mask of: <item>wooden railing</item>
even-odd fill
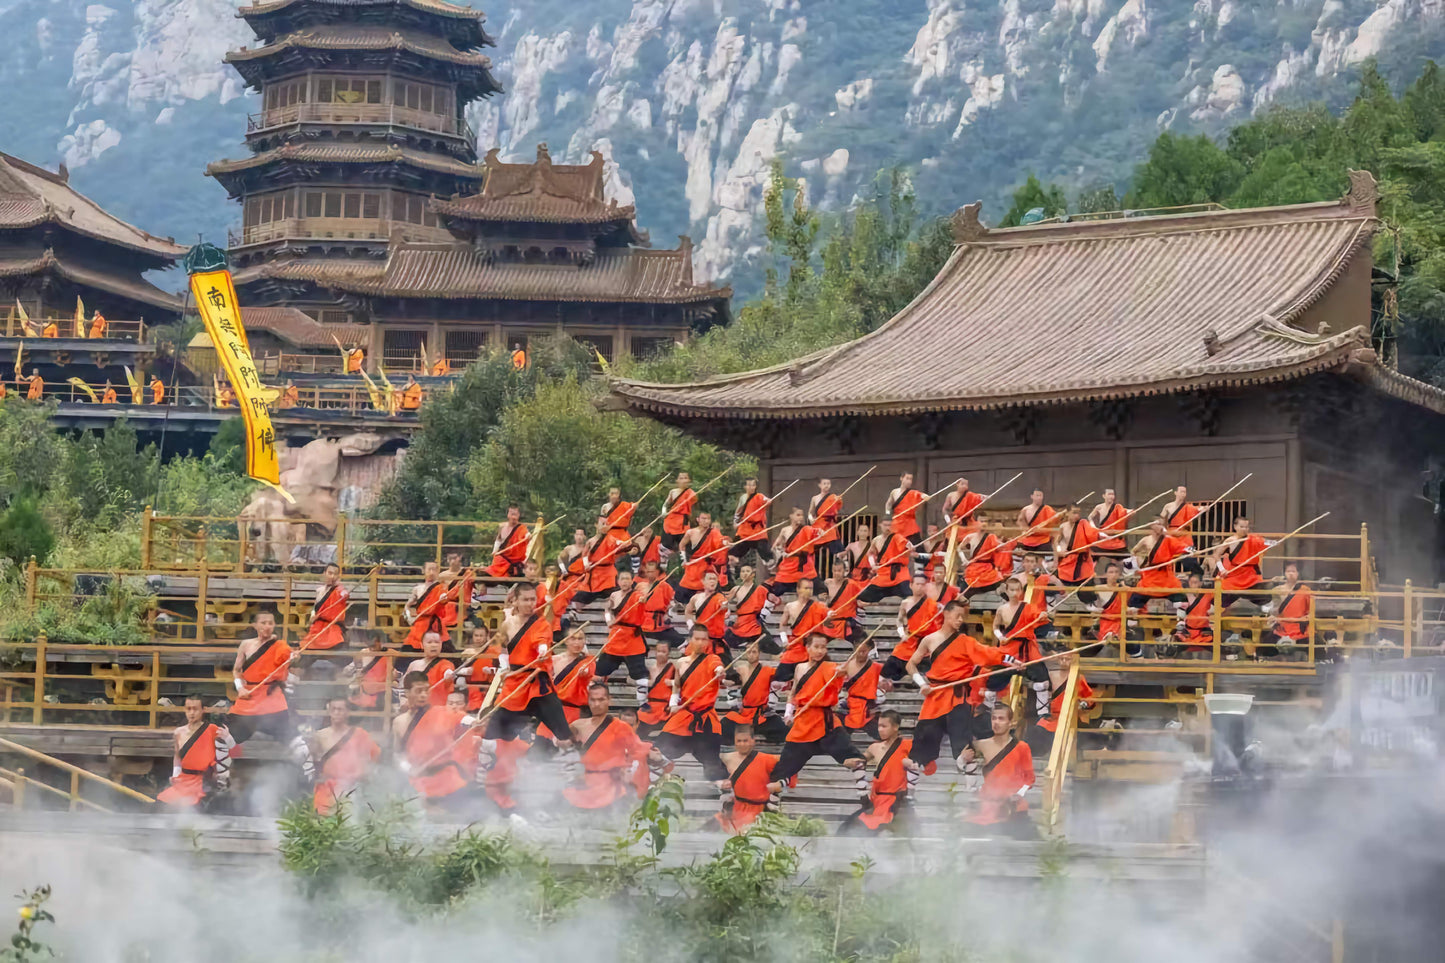
[[[57,337],[71,339],[76,337],[73,315],[61,316],[57,315],[31,316],[30,322],[35,334],[28,335],[13,308],[0,329],[4,337],[25,338],[38,338],[47,324],[54,320],[59,330]],[[143,318],[134,320],[107,318],[105,331],[102,340],[121,340],[145,344],[147,327]],[[91,328],[91,319],[83,321],[84,337],[88,339]]]
[[[260,566],[289,564],[298,547],[306,557],[296,563],[303,566],[319,566],[335,561],[345,573],[382,563],[388,571],[418,572],[425,560],[445,564],[448,554],[459,553],[466,564],[487,565],[501,521],[415,521],[338,517],[332,536],[320,542],[308,540],[307,533],[332,528],[328,523],[300,517],[230,517],[157,515],[148,506],[142,513],[142,568],[172,571],[193,571],[204,565],[214,573],[224,571],[244,572]]]
[[[148,804],[155,804],[155,799],[112,780],[72,764],[37,751],[8,739],[0,738],[0,752],[20,755],[43,766],[58,770],[69,777],[68,790],[62,790],[28,775],[24,768],[0,767],[0,778],[9,783],[13,804],[17,809],[25,807],[25,797],[28,787],[67,799],[69,810],[73,812],[83,807],[103,812],[113,811],[84,797],[81,792],[84,785],[98,786],[127,798]],[[0,717],[8,721],[8,713]]]
[[[417,411],[399,407],[393,412],[382,412],[373,406],[369,392],[363,384],[352,387],[297,386],[297,401],[290,405],[280,397],[268,407],[273,413],[304,410],[340,412],[356,415],[414,418]],[[149,385],[144,385],[140,402],[134,401],[129,385],[111,383],[116,393],[116,405],[170,408],[226,414],[240,414],[236,403],[222,404],[213,387],[165,385],[162,401],[156,406]],[[67,381],[46,383],[41,400],[54,400],[67,404],[99,405],[103,403],[105,384],[87,385],[96,395],[94,402],[87,390]],[[24,397],[28,383],[0,379],[8,389]]]
[[[248,133],[301,122],[344,124],[390,124],[462,137],[475,144],[475,135],[468,122],[452,114],[429,112],[387,104],[306,103],[266,110],[248,116]]]
[[[451,236],[444,228],[391,218],[295,217],[240,227],[230,226],[227,231],[229,247],[237,247],[285,238],[332,240],[375,240],[391,238],[395,233],[407,240],[445,240]]]

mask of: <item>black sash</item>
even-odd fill
[[[710,603],[719,596],[716,591],[705,597],[702,603],[696,607],[695,614],[695,621],[702,622],[706,616],[705,611]]]
[[[352,726],[347,732],[336,741],[315,763],[315,768],[318,773],[322,770],[326,762],[349,741],[356,731],[356,727]]]
[[[814,674],[821,668],[825,661],[820,661],[812,666],[797,682],[795,692],[800,694]],[[831,732],[836,724],[836,718],[833,711],[822,711],[825,735]],[[798,710],[800,715],[806,708],[800,705]],[[811,708],[824,708],[817,706],[811,706]]]
[[[695,657],[693,661],[680,677],[676,684],[676,690],[681,700],[684,687],[693,673],[705,660],[706,655]],[[696,710],[684,709],[684,711],[694,712]]]
[[[581,656],[566,665],[554,678],[554,683],[560,683],[578,667],[583,662],[587,660],[587,656]]]
[[[737,782],[748,768],[756,759],[759,754],[757,750],[753,750],[743,759],[729,777],[733,785],[733,794],[736,801],[751,805],[767,805],[770,800],[755,800],[737,795]]]
[[[962,630],[956,630],[929,655],[929,671],[937,660],[962,634]],[[936,681],[930,678],[928,680],[931,685],[938,685],[958,680],[944,680]]]
[[[1162,546],[1164,538],[1169,537],[1167,535],[1156,536],[1156,541],[1149,551],[1145,567],[1151,567],[1157,564],[1163,564],[1158,561],[1157,553]]]
[[[502,540],[496,554],[500,554],[511,547],[513,541],[518,532],[526,532],[526,528],[521,522],[515,523]]]
[[[885,767],[902,744],[903,740],[899,737],[895,737],[892,743],[879,762],[875,770],[874,775],[875,779],[880,778]]]
[[[662,669],[652,681],[649,686],[648,699],[649,704],[660,701],[664,701],[661,695],[658,691],[659,687],[667,680],[668,675],[675,672],[675,665],[670,660],[667,665]]]
[[[181,748],[177,755],[182,765],[182,772],[187,774],[202,775],[214,768],[214,764],[206,769],[202,770],[194,770],[184,768],[186,756],[200,738],[212,727],[212,723],[207,722],[191,735]]]
[[[896,519],[900,511],[907,513],[909,506],[902,506],[906,495],[914,489],[908,488],[900,488],[897,497],[888,513],[890,517]]]
[[[987,775],[1006,757],[1020,744],[1017,738],[1011,738],[1009,742],[992,758],[982,766],[981,773]]]
[[[631,507],[630,504],[620,500],[607,512],[605,519],[608,528],[614,528],[618,527],[615,517],[625,507]]]
[[[890,532],[889,538],[884,545],[884,550],[880,555],[880,564],[885,564],[891,569],[890,578],[898,574],[898,569],[904,566],[907,562],[895,560],[900,557],[906,560],[911,551],[907,541],[900,536]],[[895,538],[904,542],[905,552],[900,556],[895,553],[889,553],[888,548]],[[894,561],[884,562],[885,558],[894,558]]]
[[[422,609],[425,604],[431,597],[435,590],[443,587],[441,581],[431,583],[425,590],[422,595],[417,601],[415,606],[419,619],[423,614],[430,615],[430,611],[423,613]]]
[[[403,749],[409,748],[409,741],[416,727],[432,707],[428,705],[414,711],[401,740]]]
[[[272,648],[278,640],[273,638],[257,648],[254,652],[243,661],[242,668],[243,673],[250,668]]]
[[[327,602],[339,587],[340,584],[329,586],[326,591],[316,603],[315,608],[317,615],[316,621],[320,621],[322,617],[321,612]]]
[[[635,586],[630,586],[627,593],[619,603],[617,610],[617,616],[613,624],[629,628],[640,628],[641,623],[632,623],[623,621],[624,615],[629,606],[629,602],[636,593]],[[647,598],[643,598],[639,604],[644,604]]]
[[[865,665],[846,681],[844,685],[844,690],[850,690],[852,686],[858,682],[872,667],[871,663]]]
[[[422,671],[429,675],[431,671],[439,662],[443,661],[441,657],[434,657],[426,663]]]
[[[510,661],[515,652],[516,646],[525,639],[530,629],[540,617],[536,612],[533,615],[529,616],[516,633],[509,640],[507,647],[507,654]],[[512,666],[513,669],[518,669],[522,667],[519,666]],[[529,664],[534,659],[528,659]]]
[[[1173,511],[1170,515],[1166,527],[1172,529],[1179,528],[1174,523],[1180,512],[1182,512],[1184,508],[1189,506],[1189,503],[1185,502]]]
[[[1005,629],[1006,636],[1014,630],[1027,607],[1024,603],[1020,602],[1017,606],[1016,610]]]
[[[582,747],[581,754],[584,758],[586,754],[610,725],[613,723],[614,719],[610,714],[603,717],[597,725]]]
[[[740,708],[748,708],[746,702],[748,694],[762,674],[762,669],[761,665],[757,665],[747,681],[742,686],[739,694],[740,704]]]
[[[1041,505],[1034,511],[1033,515],[1028,518],[1028,527],[1032,528],[1043,510],[1045,506]]]
[[[744,611],[744,607],[748,606],[758,595],[759,592],[763,592],[766,596],[766,592],[761,585],[754,585],[738,606],[738,614],[755,615],[761,611],[764,605],[760,605],[755,609],[751,611]]]

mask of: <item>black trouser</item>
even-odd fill
[[[792,662],[784,663],[780,662],[775,670],[773,678],[773,683],[787,683],[793,680],[800,665],[807,665],[807,662]]]
[[[1020,669],[1008,672],[1002,672],[991,676],[985,680],[985,687],[989,690],[997,692],[1007,689],[1014,677],[1021,674],[1027,682],[1049,682],[1050,678],[1045,663],[1035,662]],[[995,667],[991,672],[1003,667]]]
[[[935,762],[939,756],[944,735],[948,736],[952,752],[955,757],[971,744],[973,732],[972,721],[972,708],[965,704],[961,703],[943,716],[931,719],[920,719],[915,723],[912,747],[909,758],[920,766]]]
[[[655,737],[655,743],[662,754],[672,760],[680,759],[683,755],[690,754],[702,765],[705,778],[712,781],[728,778],[728,773],[721,761],[719,753],[723,738],[717,733],[701,732],[685,736],[662,732]]]
[[[605,681],[614,673],[619,666],[625,663],[629,677],[635,680],[649,678],[649,672],[647,667],[645,654],[639,654],[624,656],[603,652],[597,657],[594,678]]]
[[[883,586],[871,584],[858,595],[858,602],[865,604],[872,604],[887,598],[907,598],[911,593],[911,588],[909,582],[902,582],[892,586]]]
[[[280,743],[289,743],[296,733],[289,708],[278,712],[254,715],[238,715],[233,713],[226,716],[225,725],[230,733],[235,744],[244,743],[258,733],[263,733]]]
[[[1177,570],[1181,576],[1185,576],[1196,573],[1203,577],[1204,571],[1202,558],[1198,556],[1193,556],[1179,560],[1177,564]],[[1187,584],[1187,577],[1180,579]]]
[[[1289,646],[1301,653],[1307,652],[1310,641],[1309,635],[1297,639],[1281,636],[1273,629],[1267,629],[1261,635],[1256,655],[1261,658],[1274,658],[1280,655],[1280,646]]]
[[[534,719],[544,724],[559,739],[571,740],[571,730],[560,699],[553,690],[532,698],[522,710],[515,710],[504,708],[497,709],[490,720],[496,728],[488,727],[489,736],[493,730],[497,739],[509,740],[518,738],[529,721]]]
[[[1090,605],[1095,601],[1096,595],[1094,592],[1084,588],[1079,588],[1075,595],[1083,604]],[[1087,578],[1074,580],[1070,580],[1060,577],[1058,581],[1072,589],[1082,586],[1089,585],[1093,582],[1093,578]]]
[[[1142,642],[1143,638],[1142,630],[1135,626],[1130,626],[1121,622],[1124,638],[1116,641],[1120,643],[1137,643]],[[1139,644],[1124,644],[1125,653],[1133,658],[1143,655],[1143,646]],[[1083,638],[1099,641],[1099,633],[1096,627],[1084,628]]]
[[[675,534],[669,533],[664,530],[659,536],[659,541],[661,546],[671,551],[676,551],[680,544],[681,534]]]
[[[800,771],[815,755],[826,754],[841,764],[851,759],[863,758],[851,741],[848,730],[835,726],[820,739],[810,742],[784,742],[779,761],[773,770],[772,781],[785,783]]]
[[[847,728],[851,732],[862,732],[876,740],[880,738],[878,730],[878,715],[875,707],[868,716],[865,724],[861,727],[846,727],[846,714],[841,712],[837,713],[838,724]]]
[[[604,590],[595,592],[589,591],[579,591],[574,595],[573,600],[574,604],[579,607],[587,605],[597,600],[605,598],[611,595],[616,590],[614,588]]]
[[[1027,812],[1014,812],[1009,818],[1000,822],[988,824],[979,824],[966,820],[962,821],[962,836],[973,838],[980,838],[994,836],[1001,836],[1024,841],[1035,840],[1039,838],[1038,828]]]
[[[1169,604],[1173,604],[1185,600],[1185,596],[1182,591],[1168,595],[1141,594],[1141,593],[1131,594],[1127,602],[1127,607],[1144,610],[1150,601],[1156,599],[1162,600]]]
[[[740,651],[758,642],[760,652],[768,654],[776,654],[782,651],[781,647],[772,636],[764,632],[752,637],[740,637],[729,628],[724,637],[724,642],[731,650]]]
[[[752,725],[755,735],[761,740],[772,742],[783,742],[786,736],[787,728],[777,715],[769,713],[762,716],[760,720]],[[740,724],[724,716],[721,721],[723,744],[731,745],[735,737],[736,729]]]
[[[1268,584],[1262,580],[1245,589],[1225,590],[1221,592],[1221,604],[1226,609],[1236,601],[1243,599],[1261,607],[1271,601],[1273,597],[1268,588]],[[1265,587],[1264,591],[1260,591],[1261,586]]]
[[[906,670],[906,661],[890,653],[881,670],[881,677],[895,682],[902,679]]]
[[[750,552],[756,553],[759,561],[766,564],[772,562],[775,557],[771,547],[766,540],[747,541],[735,542],[728,547],[727,554],[728,558],[740,561],[744,560]]]
[[[832,567],[834,556],[843,550],[843,544],[838,538],[829,542],[815,546],[813,557],[816,571],[820,578],[832,577],[833,573]]]
[[[674,628],[670,626],[658,631],[642,631],[642,635],[649,643],[666,642],[673,648],[677,648],[685,644],[686,640],[684,636]]]
[[[997,590],[1007,579],[1002,579],[989,584],[976,586],[972,585],[966,586],[961,595],[963,599],[968,600],[978,595]]]

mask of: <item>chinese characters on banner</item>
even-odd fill
[[[225,270],[199,272],[189,275],[192,295],[222,365],[235,393],[247,431],[246,457],[248,475],[274,485],[279,485],[279,463],[274,434],[260,378],[241,321],[240,310],[230,272]]]

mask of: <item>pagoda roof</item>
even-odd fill
[[[319,66],[334,66],[339,54],[350,60],[363,59],[369,67],[397,66],[415,71],[442,72],[463,86],[458,95],[466,99],[499,91],[500,86],[490,72],[491,59],[475,49],[460,49],[444,38],[419,30],[367,25],[338,24],[306,29],[286,34],[273,42],[254,48],[245,47],[228,52],[223,59],[237,70],[248,85],[258,87],[269,77]]]
[[[552,164],[546,144],[537,147],[537,159],[531,163],[505,163],[499,160],[497,148],[490,149],[484,159],[485,178],[481,193],[432,201],[431,207],[438,213],[459,221],[531,223],[630,224],[636,216],[634,205],[620,206],[606,199],[604,189],[604,159],[600,152],[592,151],[590,163],[579,165]]]
[[[353,295],[410,299],[450,299],[673,304],[703,304],[730,298],[731,288],[693,283],[691,265],[691,243],[685,240],[681,247],[671,250],[624,248],[602,250],[587,264],[518,262],[490,259],[464,244],[391,243],[386,261],[369,264],[335,260],[268,261],[237,273],[238,284],[264,279],[305,281]]]
[[[166,264],[184,255],[186,249],[167,237],[154,236],[119,219],[68,185],[68,171],[53,172],[0,152],[0,230],[16,230],[52,223],[78,234],[149,255]]]
[[[370,327],[358,324],[328,324],[317,321],[297,308],[280,306],[251,306],[241,308],[243,325],[250,331],[265,331],[293,346],[334,348],[337,341],[348,347],[367,344],[370,339]]]
[[[623,379],[614,380],[607,406],[692,419],[793,419],[853,415],[892,415],[1084,402],[1286,381],[1317,372],[1381,368],[1370,346],[1368,299],[1360,298],[1358,325],[1335,334],[1304,330],[1299,321],[1368,247],[1376,225],[1374,181],[1367,172],[1352,172],[1352,191],[1339,202],[1044,224],[991,231],[978,222],[978,203],[954,214],[956,250],[932,282],[889,322],[863,337],[777,366],[688,384],[659,384]],[[1381,375],[1375,382],[1399,397],[1408,397],[1399,379]],[[1445,393],[1415,381],[1409,388],[1445,398]]]
[[[482,179],[483,172],[480,166],[452,158],[446,155],[412,150],[393,144],[376,145],[290,143],[243,159],[215,161],[207,166],[206,171],[209,176],[224,175],[257,169],[278,163],[321,164],[327,163],[376,165],[386,163],[403,164],[438,173],[471,179]]]
[[[34,257],[0,257],[0,279],[48,275],[62,278],[80,286],[92,288],[142,304],[149,305],[170,313],[179,314],[183,306],[182,299],[178,296],[162,290],[138,275],[133,277],[96,269],[91,265],[57,255],[52,249],[46,249],[41,255]]]
[[[373,24],[419,28],[442,34],[459,46],[467,48],[496,45],[483,28],[485,13],[470,7],[438,0],[270,0],[239,7],[237,16],[246,19],[258,36],[267,41],[296,28],[337,23]]]

